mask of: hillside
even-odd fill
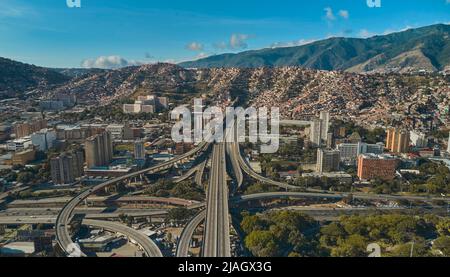
[[[416,110],[421,110],[420,114],[433,114],[450,103],[449,92],[450,76],[437,74],[433,75],[389,74],[357,74],[348,72],[322,71],[293,67],[185,69],[172,64],[156,64],[119,69],[76,79],[50,92],[65,91],[76,94],[78,98],[87,102],[96,102],[100,104],[107,104],[116,99],[131,97],[137,93],[163,93],[173,100],[181,99],[195,95],[204,94],[238,97],[249,100],[254,106],[279,107],[283,118],[303,118],[323,110],[329,110],[335,117],[346,119],[352,118],[355,122],[374,123],[392,119],[394,114],[409,114],[417,116]]]
[[[72,78],[46,68],[26,64],[3,58],[0,58],[0,100],[9,97],[20,97],[29,92],[39,89],[50,88],[64,83],[70,80]]]
[[[93,72],[73,79],[69,82],[49,92],[51,94],[64,91],[76,94],[79,99],[83,101],[96,101],[102,103],[107,103],[113,100],[123,97],[128,97],[140,91],[156,93],[163,92],[167,95],[174,94],[174,97],[182,97],[182,94],[195,92],[195,72],[187,70],[172,64],[147,64],[149,65],[134,66],[113,70],[102,70],[97,73]]]
[[[279,107],[283,118],[304,118],[324,110],[330,111],[336,118],[351,119],[362,124],[374,124],[393,119],[396,114],[402,115],[398,119],[409,125],[408,116],[432,115],[448,106],[450,102],[450,75],[438,74],[422,74],[418,75],[393,73],[357,74],[350,72],[317,70],[295,67],[225,68],[186,69],[172,64],[156,64],[128,67],[120,69],[95,71],[72,79],[50,70],[11,62],[11,68],[17,71],[15,76],[12,71],[2,77],[3,79],[15,77],[16,83],[6,82],[10,87],[23,88],[20,92],[34,88],[35,95],[48,96],[59,92],[74,93],[81,102],[102,105],[108,104],[115,100],[132,98],[137,94],[154,93],[167,96],[174,102],[184,102],[190,98],[204,94],[237,97],[248,100],[254,106]],[[424,62],[424,57],[418,52],[409,52],[396,59],[392,59],[391,64],[400,63],[402,58]],[[418,122],[413,124],[423,124]]]
[[[349,38],[332,38],[297,47],[276,48],[248,51],[236,54],[226,54],[213,56],[195,61],[182,63],[179,65],[188,68],[237,67],[243,68],[297,66],[313,69],[328,70],[339,70],[353,72],[405,72],[422,70],[433,71],[439,71],[450,68],[450,25],[439,24],[381,36],[375,36],[367,39]]]

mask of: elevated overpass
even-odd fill
[[[203,242],[202,256],[207,257],[230,257],[231,253],[229,233],[229,226],[228,189],[226,179],[226,177],[225,143],[219,143],[214,145],[213,149],[210,181],[207,191],[207,200],[206,211],[205,230]]]
[[[209,143],[203,142],[190,151],[169,161],[157,165],[153,167],[122,176],[108,181],[87,190],[79,194],[65,205],[59,214],[56,220],[56,237],[59,245],[66,254],[70,254],[70,249],[68,248],[73,243],[70,235],[68,226],[70,222],[75,208],[82,202],[92,194],[107,187],[137,176],[149,173],[156,173],[170,168],[177,163],[182,163],[189,160],[193,156],[205,150],[209,147]]]

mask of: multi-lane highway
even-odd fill
[[[235,180],[237,188],[241,187],[243,183],[243,175],[239,161],[240,156],[239,149],[239,145],[237,140],[235,128],[233,127],[226,133],[226,138],[227,144],[226,142],[228,156],[229,156]],[[233,126],[235,126],[234,122]]]
[[[81,223],[84,225],[91,226],[95,228],[102,228],[109,231],[123,235],[136,242],[143,250],[147,257],[162,257],[163,255],[158,247],[149,237],[142,233],[127,226],[117,222],[109,221],[104,221],[88,219],[83,219]],[[0,224],[55,224],[56,220],[56,216],[41,216],[37,217],[0,217]],[[73,254],[74,248],[74,244],[67,246],[68,254]],[[80,255],[85,256],[81,252]]]
[[[450,201],[450,198],[436,197],[427,197],[415,196],[385,195],[369,194],[357,193],[353,194],[349,193],[321,193],[287,192],[271,192],[267,193],[261,193],[248,195],[244,195],[233,197],[230,201],[234,203],[240,203],[248,201],[256,200],[260,200],[280,198],[314,198],[333,199],[340,200],[347,197],[353,197],[354,199],[367,200],[399,200],[418,201],[422,201],[426,202],[436,200]]]
[[[200,187],[202,187],[204,185],[202,184],[204,172],[208,159],[206,157],[205,160],[200,164],[195,176],[195,183]]]
[[[134,240],[139,246],[141,246],[145,253],[149,257],[162,257],[163,255],[158,247],[149,237],[144,234],[125,225],[115,222],[107,221],[89,220],[87,219],[82,221],[82,224],[92,226],[98,228],[102,228],[106,230],[125,235],[129,238]]]
[[[234,128],[227,131],[227,143],[223,142],[214,144],[211,159],[211,164],[205,214],[205,229],[203,243],[202,255],[208,257],[226,257],[231,256],[229,230],[230,226],[228,210],[229,193],[227,184],[225,152],[228,152],[234,174],[232,174],[238,187],[243,184],[243,172],[261,182],[288,190],[298,190],[298,187],[269,179],[258,174],[253,170],[241,155]],[[185,161],[209,147],[208,143],[204,142],[189,152],[176,158],[153,167],[118,178],[106,182],[81,193],[66,204],[59,214],[56,220],[56,230],[57,240],[62,249],[68,253],[68,247],[72,242],[68,228],[75,209],[80,203],[92,194],[109,186],[143,174],[159,172],[170,168],[175,164]],[[326,193],[320,190],[307,189],[307,192],[281,192],[240,196],[230,199],[232,203],[238,204],[246,201],[288,197],[297,198],[309,197],[334,199],[338,200],[351,195],[338,193]],[[351,194],[355,199],[376,200],[397,200],[401,199],[425,201],[436,200],[443,200],[443,198],[432,198],[413,196],[379,195],[363,194]],[[194,229],[203,220],[200,213],[188,225],[179,248],[180,255],[187,255],[190,240]],[[206,160],[197,167],[190,170],[181,180],[191,177],[196,172],[195,178],[196,184],[201,184]],[[236,140],[229,140],[232,136]]]
[[[231,255],[229,231],[230,226],[228,208],[228,189],[226,179],[225,143],[219,143],[214,145],[213,149],[210,181],[207,190],[207,201],[206,214],[205,229],[202,252],[204,257],[230,257]]]
[[[119,208],[115,210],[110,212],[105,208],[78,208],[74,210],[74,214],[81,214],[85,215],[85,218],[94,219],[109,219],[118,218],[122,215],[126,215],[136,217],[145,217],[164,216],[168,214],[168,210],[160,209],[125,209]],[[18,217],[49,216],[56,216],[60,212],[60,208],[12,208],[0,212],[0,219],[4,217]]]
[[[181,235],[178,243],[177,248],[176,256],[179,257],[188,257],[189,253],[190,244],[195,230],[205,219],[206,215],[206,212],[207,211],[203,210],[195,216],[185,227]]]
[[[197,172],[200,168],[201,164],[198,165],[193,167],[189,170],[183,175],[178,178],[174,179],[174,183],[180,183],[187,180]]]
[[[70,253],[70,249],[68,247],[73,244],[68,227],[75,208],[84,200],[94,193],[114,184],[118,183],[137,176],[149,173],[155,173],[170,168],[175,164],[187,160],[191,157],[208,148],[209,144],[205,142],[203,142],[190,151],[169,161],[160,164],[153,167],[136,172],[111,180],[110,180],[95,187],[87,190],[79,194],[65,205],[59,214],[56,221],[56,235],[59,246],[68,254]]]

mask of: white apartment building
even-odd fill
[[[38,150],[42,151],[46,151],[51,148],[53,148],[55,143],[57,139],[57,136],[55,131],[51,129],[44,129],[40,131],[32,134],[31,137],[32,144],[37,147]]]
[[[319,146],[321,145],[322,137],[321,138],[322,130],[322,120],[318,119],[316,119],[311,122],[310,131],[310,142],[317,146]]]
[[[425,134],[420,132],[411,131],[410,134],[410,138],[412,145],[417,147],[420,148],[426,148],[428,144],[427,138]]]
[[[371,144],[363,143],[359,142],[361,143],[348,143],[338,144],[337,149],[340,153],[340,157],[341,161],[348,162],[355,162],[360,154],[382,154],[384,150],[384,145],[383,143]]]
[[[326,111],[322,111],[320,114],[320,120],[322,120],[321,135],[321,139],[325,141],[327,141],[328,137],[330,122],[330,113]]]

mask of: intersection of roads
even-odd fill
[[[448,202],[449,198],[386,195],[334,193],[310,189],[304,192],[288,192],[299,188],[291,185],[271,180],[256,173],[241,155],[238,142],[221,142],[212,144],[203,142],[189,152],[161,164],[111,180],[82,192],[65,204],[56,217],[51,215],[37,217],[19,216],[0,217],[0,224],[39,223],[55,224],[57,242],[66,255],[70,255],[74,244],[69,228],[75,214],[80,212],[79,205],[90,196],[107,187],[144,174],[155,173],[170,169],[175,165],[187,162],[196,157],[203,157],[201,161],[177,181],[185,180],[193,176],[196,183],[202,186],[204,175],[204,171],[209,158],[211,162],[208,184],[206,191],[206,203],[196,206],[199,210],[196,216],[185,226],[178,243],[176,255],[180,257],[188,257],[192,236],[199,225],[204,224],[203,241],[201,255],[205,257],[231,257],[230,238],[230,225],[229,204],[237,205],[251,201],[271,199],[296,198],[311,198],[340,200],[351,195],[354,199],[369,200],[404,200],[429,202],[433,200],[444,200]],[[161,252],[153,241],[144,235],[126,226],[116,222],[97,220],[104,218],[114,218],[104,215],[86,214],[81,223],[86,225],[100,227],[126,236],[136,241],[148,257],[162,257]],[[284,189],[286,192],[263,193],[250,195],[235,195],[235,190],[242,185],[244,178],[244,173],[249,177],[261,182]],[[134,214],[149,215],[165,215],[167,210],[143,212],[134,211]],[[231,166],[227,175],[227,156]],[[233,180],[233,186],[229,185],[227,181],[229,177]],[[234,135],[233,131],[226,133],[227,138]],[[132,210],[128,214],[133,215]],[[80,256],[85,256],[82,252]]]

